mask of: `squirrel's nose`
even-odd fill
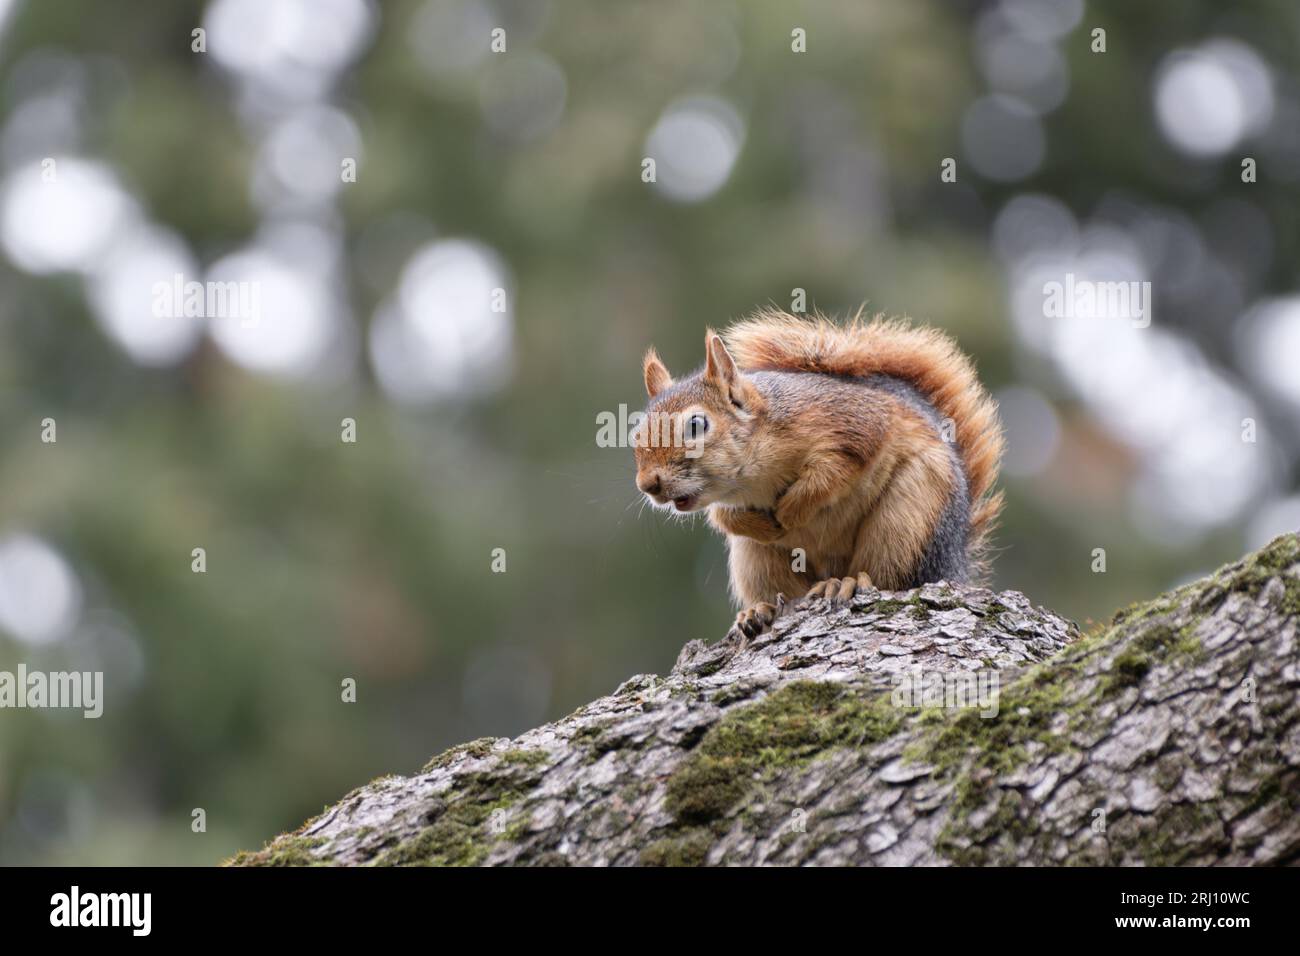
[[[644,493],[648,495],[656,495],[660,494],[662,488],[660,475],[657,473],[644,476],[638,476],[637,481],[638,488]]]

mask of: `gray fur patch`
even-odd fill
[[[970,570],[967,548],[970,522],[970,506],[967,476],[956,443],[949,440],[946,444],[952,470],[953,492],[940,517],[931,540],[909,587],[941,580],[962,584],[969,578]],[[932,403],[916,388],[908,382],[885,375],[875,375],[863,380],[869,386],[888,393],[907,403],[928,421],[942,440],[943,421]]]

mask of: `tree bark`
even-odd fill
[[[445,752],[413,776],[387,776],[358,789],[297,831],[229,861],[238,865],[985,864],[1283,864],[1300,862],[1300,651],[1300,537],[1288,535],[1218,573],[1121,612],[1112,623],[1082,638],[1072,624],[1015,593],[939,584],[899,593],[868,592],[841,608],[819,601],[788,609],[771,631],[747,644],[689,642],[668,676],[639,675],[569,716],[511,739],[480,739]]]

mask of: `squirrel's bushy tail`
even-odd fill
[[[800,371],[863,377],[881,373],[907,381],[925,395],[943,418],[951,419],[968,483],[971,506],[969,554],[978,571],[982,571],[987,540],[1003,505],[1002,493],[992,491],[1005,445],[996,406],[980,383],[971,362],[944,332],[897,319],[864,319],[861,313],[843,325],[822,317],[805,318],[769,308],[732,325],[722,336],[741,369]]]

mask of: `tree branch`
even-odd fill
[[[1081,639],[1072,624],[1013,593],[937,584],[899,593],[867,593],[838,610],[821,601],[786,612],[773,629],[745,647],[691,641],[668,677],[638,676],[569,716],[510,740],[480,739],[445,752],[412,777],[384,777],[356,790],[296,832],[230,861],[236,865],[361,864],[1103,864],[1280,864],[1300,860],[1300,650],[1300,539],[1290,534],[1218,573],[1126,610],[1098,632]]]

